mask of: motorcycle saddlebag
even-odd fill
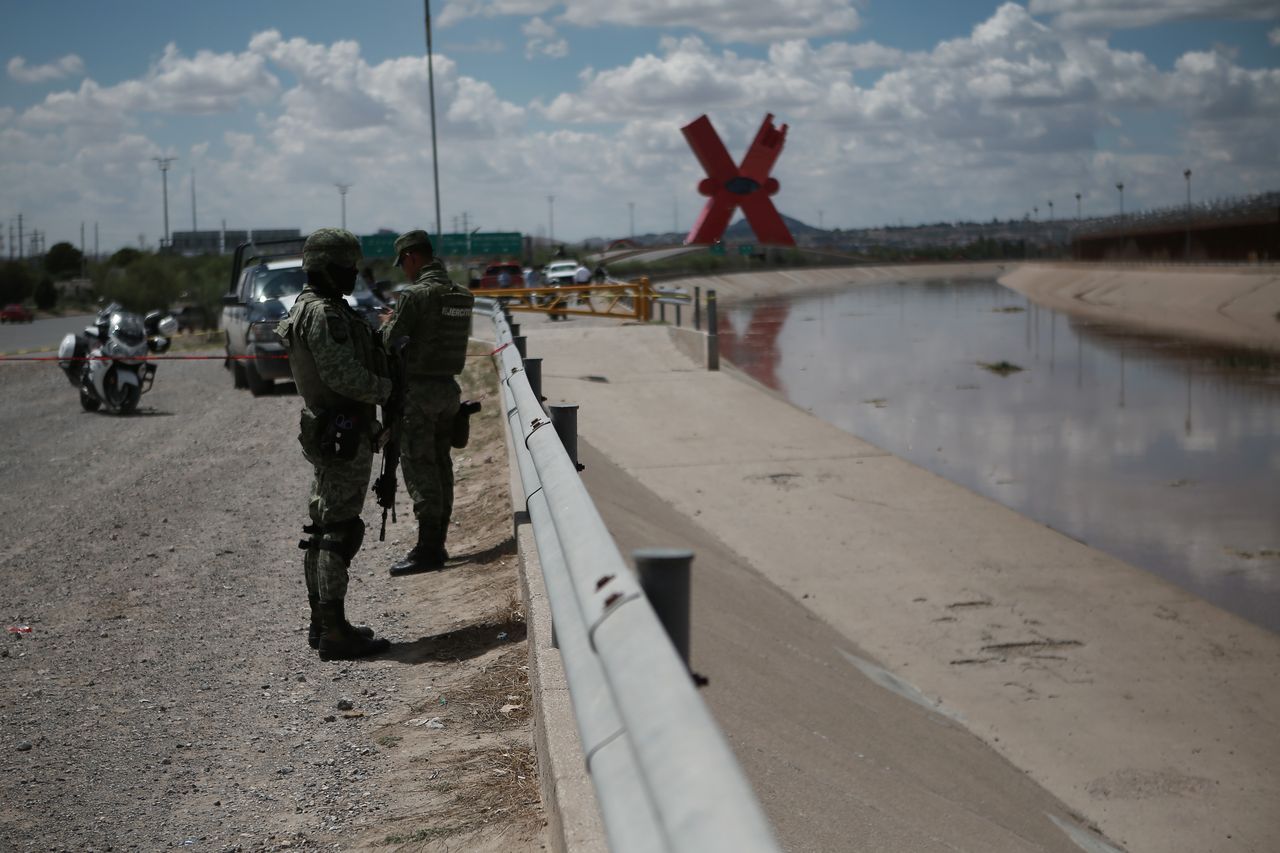
[[[71,384],[78,386],[85,358],[88,352],[88,344],[83,336],[69,333],[62,340],[58,348],[59,367],[63,370]]]

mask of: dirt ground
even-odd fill
[[[531,730],[524,621],[519,595],[500,408],[491,362],[479,346],[464,382],[464,396],[485,400],[467,449],[455,452],[457,507],[448,545],[456,563],[443,571],[393,580],[385,571],[416,536],[408,498],[401,486],[397,523],[378,541],[380,514],[371,496],[364,512],[369,531],[352,569],[347,615],[392,640],[392,651],[374,660],[324,663],[306,645],[307,609],[299,548],[310,475],[296,442],[299,399],[290,384],[261,399],[234,389],[220,361],[164,361],[138,415],[126,418],[81,412],[75,391],[51,363],[0,364],[0,484],[0,832],[0,850],[152,850],[175,847],[210,850],[535,850],[545,845]]]

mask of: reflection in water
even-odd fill
[[[1037,306],[994,282],[934,282],[854,287],[845,292],[743,304],[724,311],[720,344],[726,358],[819,417],[1039,521],[1159,575],[1274,631],[1280,627],[1280,357],[1230,351],[1078,321]],[[1002,377],[979,366],[1005,360],[1024,369]]]

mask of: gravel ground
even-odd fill
[[[163,362],[138,414],[127,418],[81,412],[75,391],[52,363],[0,364],[0,435],[0,577],[0,824],[0,850],[312,849],[535,850],[545,843],[532,754],[523,617],[518,590],[501,425],[493,395],[473,424],[472,445],[455,454],[459,498],[449,550],[466,561],[440,572],[392,580],[385,568],[406,550],[415,534],[407,495],[401,489],[398,523],[378,542],[379,513],[371,497],[364,512],[370,531],[352,569],[347,614],[393,640],[392,651],[373,661],[322,663],[306,644],[307,608],[298,548],[310,473],[295,442],[300,401],[289,384],[264,399],[234,389],[220,361]],[[476,358],[463,395],[494,394],[490,361]]]

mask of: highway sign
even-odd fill
[[[717,242],[708,247],[709,254],[716,255],[720,255],[722,256],[726,254],[726,250],[723,243]]]
[[[368,258],[376,258],[391,257],[394,252],[394,242],[399,235],[392,233],[380,233],[372,235],[365,235],[360,237],[362,254]]]
[[[441,235],[441,244],[437,249],[438,254],[444,256],[496,256],[500,255],[519,257],[523,252],[523,235],[519,232],[478,232],[470,235],[470,243],[468,247],[468,236],[464,233],[450,233]]]
[[[740,255],[747,256],[753,255],[755,251],[755,246],[752,244],[743,244],[738,247],[738,252]]]

